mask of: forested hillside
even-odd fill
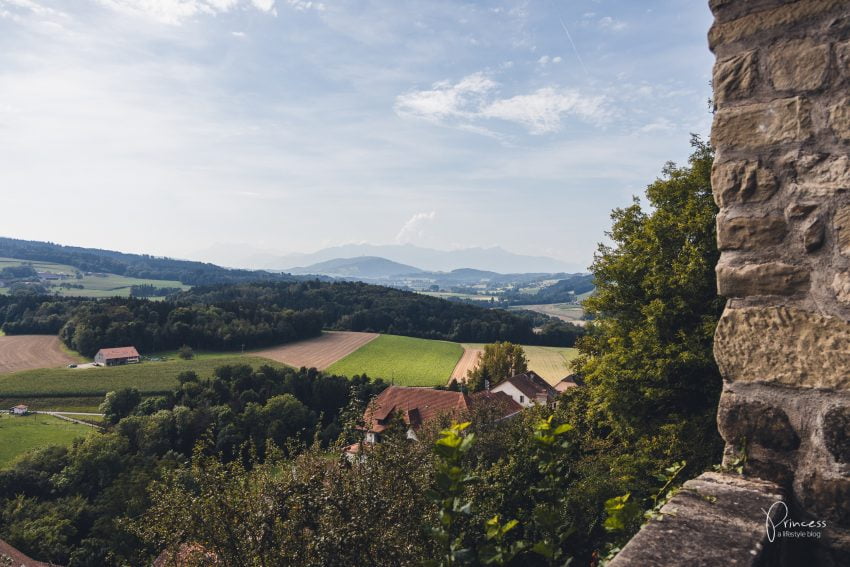
[[[102,347],[131,344],[145,352],[178,348],[184,344],[196,348],[225,351],[274,345],[317,335],[323,329],[365,331],[462,342],[486,342],[505,340],[535,345],[572,346],[582,331],[577,327],[552,319],[542,324],[542,333],[533,331],[541,322],[539,316],[521,315],[462,304],[389,288],[353,282],[332,283],[310,281],[294,283],[258,283],[199,287],[162,301],[128,298],[112,298],[98,301],[75,298],[25,296],[0,296],[0,327],[7,334],[59,334],[67,346],[89,357]]]
[[[212,264],[200,262],[118,252],[114,251],[61,245],[47,242],[31,241],[0,237],[0,257],[37,261],[44,261],[73,266],[82,271],[111,273],[131,277],[159,280],[175,280],[188,285],[197,285],[265,280],[270,281],[294,281],[294,277],[257,270],[228,269]]]

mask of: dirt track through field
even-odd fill
[[[56,336],[36,335],[18,335],[14,336],[0,336],[0,373],[6,373],[33,369],[57,367],[77,362],[75,359],[62,350],[60,341]]]
[[[327,368],[337,361],[354,352],[380,335],[375,333],[343,332],[325,332],[322,336],[260,351],[250,353],[253,355],[270,359],[296,368],[305,367],[314,367],[320,370]]]
[[[465,347],[463,356],[461,357],[452,373],[450,380],[455,379],[459,382],[465,382],[468,372],[477,366],[479,354],[483,353],[483,349]]]

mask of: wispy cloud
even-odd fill
[[[610,115],[604,96],[586,95],[575,89],[566,89],[554,87],[545,87],[530,93],[503,98],[498,97],[499,84],[483,73],[479,72],[468,76],[453,84],[447,81],[438,82],[429,89],[406,93],[396,98],[395,109],[398,114],[416,117],[438,123],[454,121],[457,126],[469,130],[472,123],[489,119],[496,119],[521,125],[531,134],[541,134],[555,132],[561,129],[563,117],[574,116],[587,122],[602,122]]]
[[[436,216],[436,211],[422,212],[414,214],[403,226],[396,236],[396,242],[400,244],[410,243],[424,238],[426,226],[435,220]]]
[[[128,14],[147,17],[166,24],[179,25],[185,21],[203,15],[214,15],[230,12],[238,8],[252,8],[264,13],[275,15],[275,0],[99,0],[100,3],[118,11]]]
[[[598,20],[598,26],[601,28],[610,30],[615,31],[620,31],[626,28],[628,26],[625,22],[617,20],[609,16],[605,16]]]

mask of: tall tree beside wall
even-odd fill
[[[714,267],[718,258],[715,231],[716,206],[712,196],[710,180],[713,153],[709,145],[694,137],[688,165],[681,167],[669,162],[663,169],[663,176],[647,187],[646,196],[649,207],[643,208],[636,197],[632,205],[612,212],[611,246],[600,245],[592,267],[597,291],[583,305],[596,320],[589,325],[589,335],[579,340],[580,355],[574,368],[587,379],[587,397],[583,397],[589,422],[596,422],[600,434],[629,449],[623,459],[631,459],[636,472],[647,465],[646,458],[663,462],[686,458],[695,472],[719,460],[721,445],[714,421],[722,381],[712,353],[714,331],[725,300],[717,296]]]

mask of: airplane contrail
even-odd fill
[[[588,70],[583,61],[575,43],[559,11],[553,2],[550,1],[558,16],[558,19],[569,41],[578,60],[586,75],[590,75],[589,74]]]

